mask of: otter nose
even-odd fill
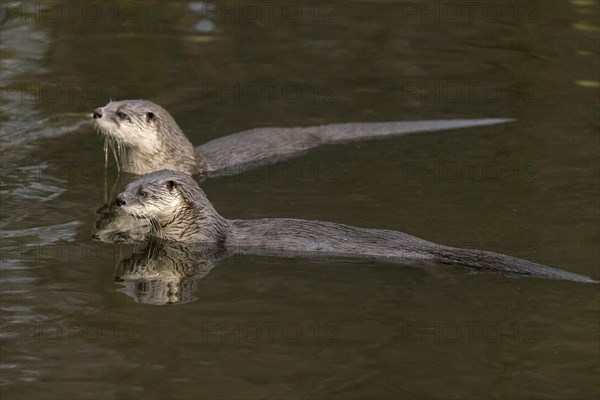
[[[100,108],[98,108],[93,111],[93,118],[96,119],[101,118],[102,116],[102,109]]]
[[[121,206],[125,205],[126,203],[122,195],[123,194],[121,194],[117,196],[115,200],[116,205],[120,207]]]

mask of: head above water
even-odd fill
[[[152,235],[160,237],[168,241],[209,242],[217,242],[222,240],[227,221],[218,214],[202,190],[192,176],[183,172],[170,170],[160,170],[143,176],[126,187],[125,191],[116,197],[115,202],[125,213],[151,221]]]
[[[149,171],[154,171],[167,168],[192,174],[201,172],[201,159],[172,116],[164,109],[151,101],[143,100],[125,100],[121,101],[112,101],[103,107],[96,108],[92,114],[99,131],[105,135],[109,142],[123,171],[141,175]]]

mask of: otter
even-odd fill
[[[126,213],[140,219],[147,220],[151,225],[150,235],[168,243],[207,244],[217,246],[230,253],[238,253],[290,257],[314,255],[321,257],[342,256],[363,257],[397,263],[426,263],[460,265],[476,269],[580,282],[599,283],[593,279],[585,276],[556,269],[525,260],[493,252],[450,247],[434,243],[397,231],[357,227],[329,222],[279,218],[251,220],[229,220],[218,214],[196,181],[189,175],[180,171],[162,170],[144,176],[127,185],[125,191],[116,197],[115,204]]]
[[[319,126],[287,128],[259,128],[241,132],[213,140],[194,148],[174,119],[165,109],[150,101],[144,100],[110,101],[105,107],[96,108],[92,114],[98,130],[105,135],[122,171],[140,175],[163,169],[177,170],[191,174],[205,174],[210,176],[237,173],[249,168],[286,159],[322,145],[382,137],[388,137],[419,132],[444,130],[498,124],[513,121],[505,118],[443,120],[397,122],[331,124]]]

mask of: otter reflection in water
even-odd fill
[[[106,243],[138,243],[146,240],[150,229],[150,225],[148,221],[133,218],[124,213],[112,203],[101,206],[96,212],[96,220],[94,229],[92,235],[93,238]]]
[[[286,159],[322,145],[424,132],[428,132],[497,124],[513,121],[512,119],[496,118],[367,123],[350,123],[305,127],[283,128],[258,128],[215,139],[195,148],[181,130],[172,116],[159,105],[147,100],[125,100],[112,102],[95,110],[92,115],[100,132],[104,134],[119,164],[120,170],[139,175],[163,169],[169,169],[195,174],[221,175],[241,172],[245,169]]]
[[[144,249],[121,261],[118,265],[114,280],[123,286],[120,291],[135,299],[138,303],[153,304],[165,304],[186,303],[195,300],[194,294],[197,288],[199,280],[206,276],[210,271],[224,256],[223,249],[213,245],[199,246],[189,246],[185,244],[168,244],[155,240],[150,240]]]
[[[365,257],[399,263],[415,263],[419,262],[465,266],[478,270],[485,270],[581,282],[598,282],[588,277],[552,268],[528,261],[492,252],[449,247],[437,244],[397,231],[363,228],[327,222],[289,219],[228,220],[217,213],[195,180],[188,174],[167,170],[161,170],[144,176],[128,185],[123,193],[117,196],[115,203],[126,213],[149,222],[151,235],[167,242],[211,244],[222,247],[227,253],[272,254],[286,256],[312,255]]]

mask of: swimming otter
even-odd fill
[[[92,115],[96,122],[97,127],[109,140],[122,171],[140,175],[163,169],[170,169],[193,174],[207,174],[214,175],[230,173],[235,168],[234,173],[238,173],[247,168],[285,159],[297,154],[324,144],[337,143],[386,136],[396,136],[412,133],[497,124],[512,121],[512,119],[469,119],[398,122],[336,124],[298,128],[257,128],[216,139],[194,148],[172,117],[166,110],[154,103],[146,100],[110,101],[106,106],[95,109]]]
[[[302,256],[314,254],[321,256],[357,256],[401,263],[423,262],[461,265],[481,270],[487,270],[582,282],[598,282],[588,277],[567,272],[513,257],[486,251],[454,248],[437,244],[397,231],[363,228],[328,222],[290,219],[228,220],[218,214],[195,180],[189,174],[168,170],[161,170],[144,176],[126,186],[125,191],[116,197],[115,202],[125,213],[150,221],[152,235],[168,242],[214,244],[234,253],[264,254],[288,256]]]

